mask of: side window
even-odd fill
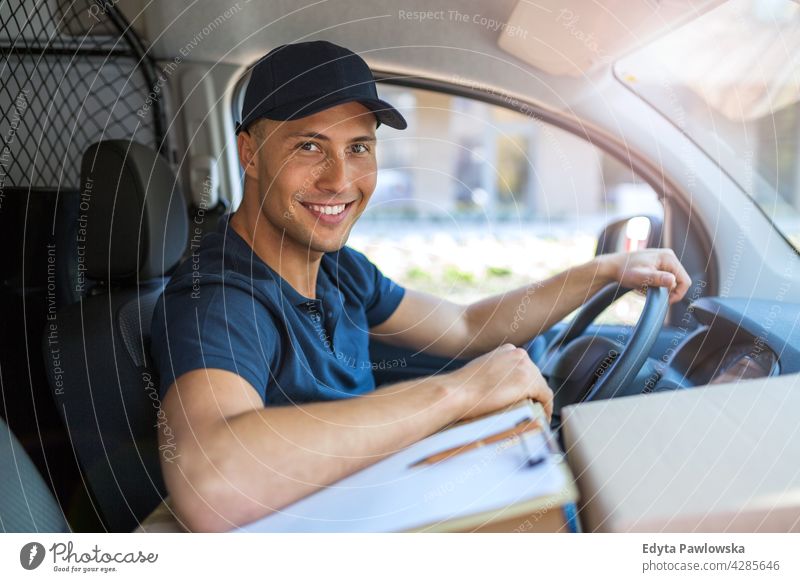
[[[654,191],[627,167],[584,139],[522,113],[470,99],[435,92],[381,84],[378,92],[401,111],[410,124],[404,132],[381,126],[378,130],[379,179],[370,204],[351,234],[349,244],[367,254],[383,272],[405,286],[464,303],[533,283],[593,258],[599,232],[611,221],[638,213],[663,217],[663,209]],[[632,292],[608,309],[598,322],[634,324],[644,300]]]

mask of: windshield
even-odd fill
[[[790,0],[730,0],[616,63],[616,73],[619,79],[648,101],[691,137],[732,176],[790,241],[796,249],[800,248],[800,64],[800,5]]]

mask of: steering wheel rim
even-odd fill
[[[622,387],[635,376],[644,364],[661,330],[668,308],[668,290],[663,287],[650,286],[647,290],[644,308],[625,345],[616,344],[621,348],[605,370],[583,396],[574,403],[611,398],[617,395]],[[544,363],[541,369],[542,374],[550,383],[554,370],[558,369],[568,345],[583,334],[588,327],[610,304],[633,289],[613,283],[604,287],[587,302],[570,324],[555,336],[545,349],[541,359]],[[554,391],[562,387],[550,385]]]

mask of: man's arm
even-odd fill
[[[586,263],[566,270],[546,280],[464,306],[428,294],[408,290],[395,312],[383,323],[370,330],[374,337],[390,344],[407,347],[450,358],[470,358],[488,352],[504,342],[521,345],[548,329],[584,303],[608,283],[617,281],[628,287],[665,286],[671,289],[670,304],[678,301],[684,296],[691,282],[687,273],[670,249],[653,249],[637,252],[602,255]]]
[[[356,398],[283,407],[264,407],[258,392],[245,380],[232,372],[216,369],[200,369],[181,375],[169,389],[162,404],[169,429],[158,431],[161,445],[173,438],[174,454],[162,459],[162,469],[175,511],[190,530],[223,531],[254,521],[413,443],[456,420],[494,411],[529,397],[543,403],[548,416],[552,413],[552,393],[525,352],[507,344],[451,373],[396,384]]]

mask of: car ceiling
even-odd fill
[[[119,7],[150,45],[155,58],[169,60],[183,54],[186,61],[251,65],[273,47],[286,43],[323,39],[341,44],[360,54],[375,71],[417,76],[475,87],[501,87],[505,94],[531,101],[550,109],[564,110],[609,76],[609,59],[593,63],[590,68],[576,66],[566,75],[556,61],[562,57],[572,63],[580,63],[587,51],[615,56],[719,2],[680,0],[662,0],[657,17],[643,23],[641,12],[653,13],[653,0],[540,0],[535,3],[523,0],[462,0],[456,4],[442,0],[365,1],[361,0],[251,1],[200,0],[189,3],[155,0],[119,0]],[[539,68],[505,51],[498,44],[504,30],[495,28],[510,21],[523,24],[521,31],[506,48],[528,61],[536,61],[540,51],[527,49],[528,40],[539,45],[546,58],[538,59]],[[405,16],[413,12],[443,11],[443,18],[421,21]],[[573,11],[578,18],[563,18],[565,8]],[[561,74],[545,74],[544,68]]]

